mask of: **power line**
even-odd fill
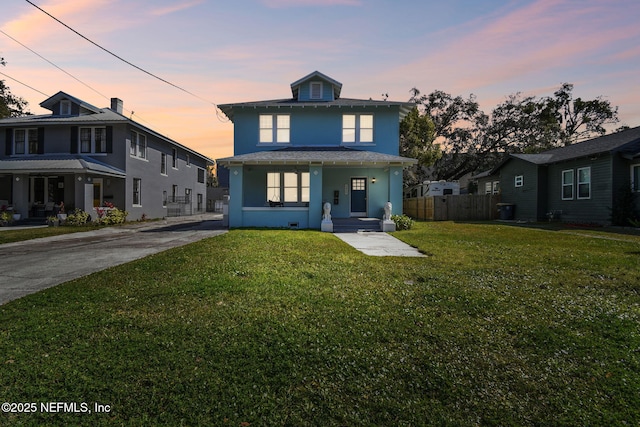
[[[39,90],[34,88],[31,86],[12,77],[4,73],[0,72],[0,76],[1,75],[10,79],[30,89],[43,95],[47,97],[49,97],[51,96]]]
[[[213,105],[216,110],[216,115],[220,121],[221,119],[216,104],[179,86],[148,71],[132,63],[100,45],[82,34],[52,15],[29,0],[24,0],[33,6],[83,39],[87,41],[110,55],[130,66],[158,80],[207,103]]]
[[[106,99],[110,99],[109,97],[103,94],[88,84],[81,81],[81,80],[65,70],[35,51],[0,29],[0,32],[18,44],[31,52],[48,63],[66,74],[72,78]],[[0,73],[1,74],[49,98],[50,95],[45,94],[45,93],[3,73]],[[152,126],[154,125],[138,115],[136,115],[136,120],[142,122],[146,123]],[[134,110],[123,109],[131,113],[130,120],[134,114]]]
[[[2,30],[0,28],[0,33],[4,34],[4,35],[31,52],[48,63],[66,74],[86,87],[90,89],[96,93],[108,99],[110,99],[107,96],[101,93],[89,85],[85,83],[73,75],[46,58],[19,41]]]

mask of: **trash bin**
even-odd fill
[[[514,218],[514,214],[515,206],[514,204],[506,203],[498,203],[499,219],[502,220],[513,220]]]

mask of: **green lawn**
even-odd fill
[[[0,306],[0,400],[4,402],[38,402],[38,414],[0,414],[0,425],[224,425],[235,426],[292,425],[469,426],[484,425],[639,425],[640,415],[640,237],[602,233],[545,231],[494,224],[443,223],[417,223],[415,229],[394,234],[429,255],[423,259],[366,257],[330,234],[310,231],[239,230],[117,267]],[[110,405],[109,413],[41,413],[42,402],[69,402]]]

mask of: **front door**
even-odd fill
[[[93,207],[100,207],[102,204],[103,193],[102,184],[103,183],[101,178],[97,178],[93,180]]]
[[[354,217],[359,216],[367,216],[367,199],[366,195],[367,191],[367,178],[351,178],[351,209],[350,216]]]

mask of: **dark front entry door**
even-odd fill
[[[366,194],[367,190],[366,188],[367,182],[366,178],[351,178],[351,216],[367,216],[367,201]]]

